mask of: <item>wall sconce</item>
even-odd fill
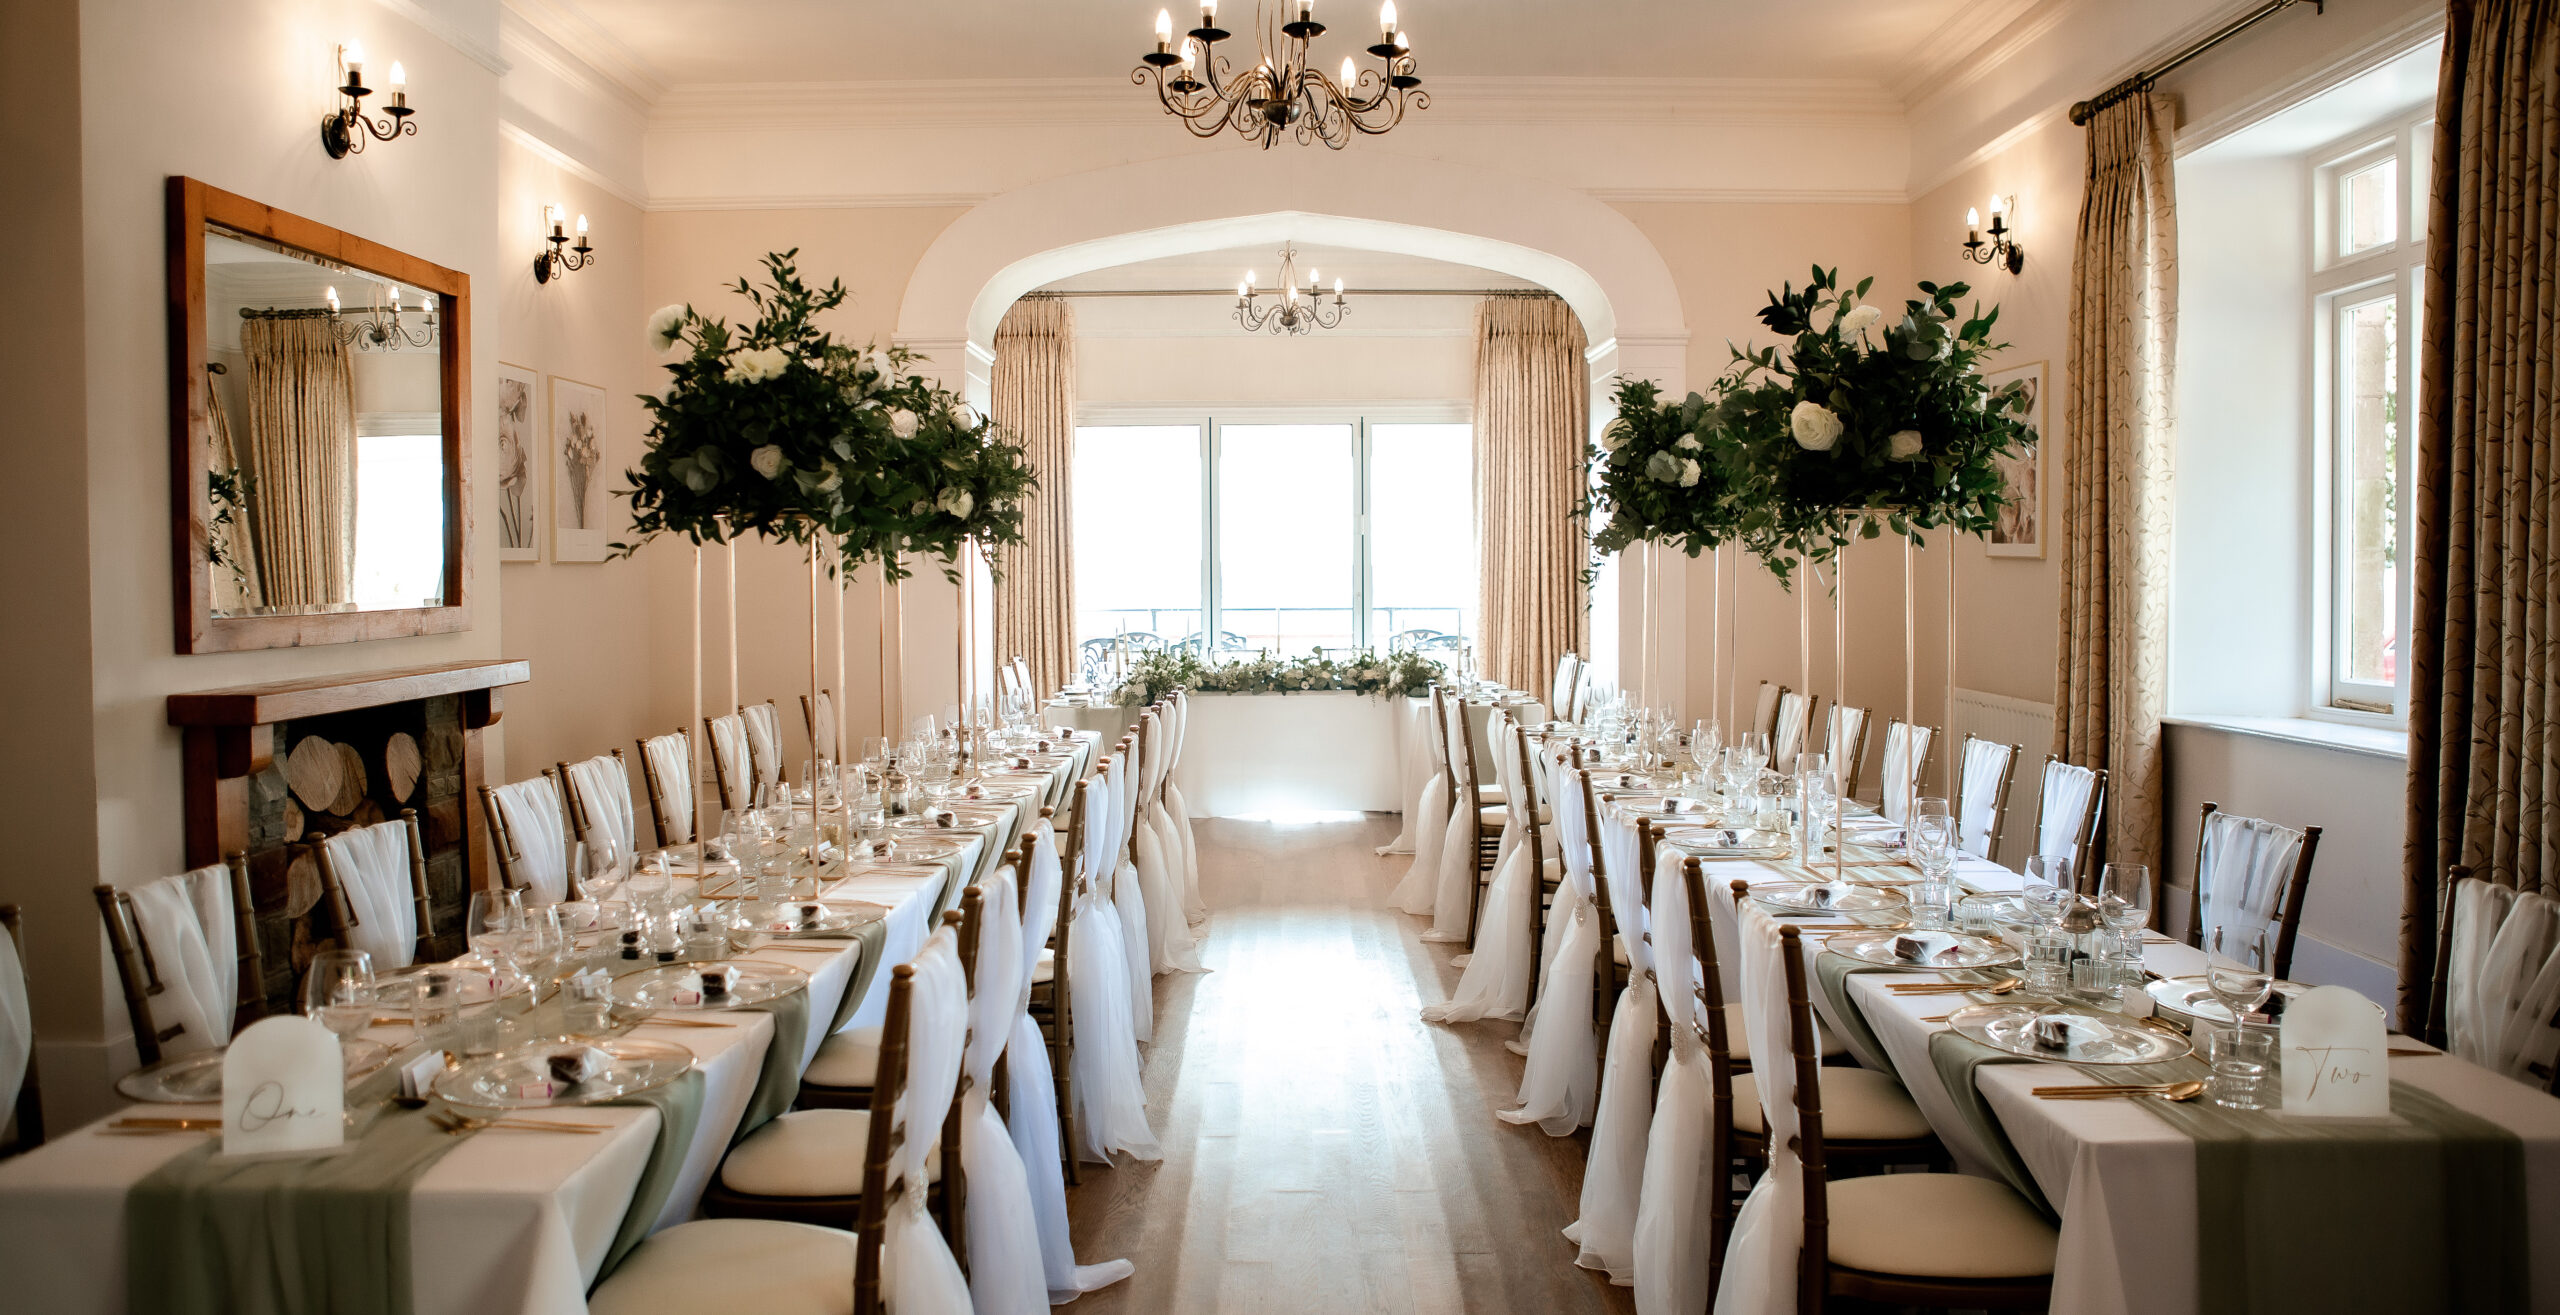
[[[363,113],[363,98],[373,93],[363,82],[364,55],[360,45],[352,42],[337,47],[342,83],[336,89],[343,102],[338,109],[324,117],[320,135],[327,154],[335,160],[363,150],[367,137],[385,142],[399,136],[414,136],[418,126],[409,118],[416,112],[407,102],[404,67],[397,61],[392,64],[389,79],[389,102],[383,107],[389,119],[380,121]]]
[[[1967,216],[1968,237],[1962,245],[1968,259],[1977,264],[2001,263],[2013,276],[2021,271],[2024,260],[2023,250],[2008,236],[2011,230],[2004,218],[2013,207],[2009,199],[1995,194],[1990,201],[1991,217],[1987,241],[1981,229],[1979,212],[1969,208]]]
[[[537,255],[532,269],[538,283],[548,283],[555,276],[582,269],[593,262],[593,249],[587,240],[588,220],[582,213],[576,217],[574,246],[568,232],[564,231],[561,207],[545,204],[544,215],[550,249]]]

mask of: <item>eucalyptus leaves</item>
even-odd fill
[[[1594,548],[1607,553],[1637,542],[1667,543],[1693,556],[1725,542],[1738,542],[1784,580],[1799,559],[1826,560],[1853,538],[1950,526],[1962,534],[1987,534],[2006,499],[1998,460],[2034,443],[2023,384],[1992,391],[1978,374],[1982,360],[2006,346],[1989,339],[1998,311],[1959,311],[1968,286],[1922,283],[1897,322],[1862,301],[1873,279],[1843,291],[1834,271],[1816,267],[1805,290],[1786,285],[1759,314],[1763,323],[1791,340],[1786,348],[1733,349],[1733,364],[1706,395],[1669,403],[1641,380],[1619,385],[1619,411],[1593,452],[1595,490],[1581,512],[1608,516],[1593,534]]]
[[[1144,655],[1126,671],[1115,697],[1120,706],[1144,706],[1180,687],[1194,692],[1251,694],[1338,691],[1401,697],[1420,696],[1443,673],[1443,665],[1411,651],[1380,657],[1368,650],[1342,660],[1317,656],[1281,658],[1264,651],[1253,658],[1221,663],[1204,663],[1195,652],[1167,650]]]
[[[823,538],[839,542],[843,568],[878,562],[891,580],[904,577],[906,554],[939,557],[949,576],[964,540],[998,548],[1022,542],[1022,502],[1037,482],[1021,450],[953,394],[907,372],[914,359],[904,348],[856,348],[837,342],[813,322],[848,299],[840,280],[812,290],[795,269],[796,249],[766,256],[769,283],[734,285],[758,312],[755,321],[735,327],[686,306],[664,307],[648,323],[652,347],[690,349],[665,366],[672,378],[663,396],[641,398],[650,414],[649,445],[638,468],[628,473],[636,539],[613,547],[625,556],[659,533],[673,532],[698,543],[747,534],[808,544]]]

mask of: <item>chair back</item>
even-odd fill
[[[0,969],[0,1100],[8,1101],[9,1116],[0,1126],[0,1156],[17,1154],[43,1143],[44,1130],[29,997],[29,979],[20,913],[16,904],[0,904]]]
[[[1799,1249],[1798,1310],[1822,1311],[1828,1282],[1827,1160],[1821,1103],[1819,1043],[1812,1015],[1799,927],[1788,925],[1777,928],[1782,948],[1778,956],[1786,1015],[1787,1059],[1756,1068],[1758,1083],[1766,1087],[1774,1070],[1791,1069],[1792,1102],[1795,1116],[1795,1150],[1801,1169],[1803,1232]],[[1777,1154],[1777,1124],[1769,1124],[1772,1162]]]
[[[1861,772],[1871,721],[1868,709],[1834,704],[1826,721],[1826,752],[1832,772],[1839,778],[1844,795],[1855,797],[1861,781]]]
[[[1580,825],[1587,850],[1589,888],[1584,893],[1591,899],[1599,918],[1598,962],[1594,980],[1593,1019],[1605,1028],[1613,1015],[1617,985],[1617,973],[1613,952],[1620,931],[1613,907],[1611,869],[1605,825],[1599,807],[1603,797],[1596,795],[1589,770],[1578,770],[1576,775],[1581,805]]]
[[[842,759],[837,742],[839,725],[830,691],[821,686],[813,701],[810,695],[798,695],[804,714],[804,721],[813,749],[813,756],[831,763],[840,763]]]
[[[1469,820],[1470,834],[1482,838],[1482,811],[1475,739],[1467,703],[1462,697],[1447,700],[1451,729],[1451,753],[1456,792],[1455,806],[1465,809]]]
[[[1656,885],[1652,921],[1661,1001],[1675,1062],[1692,1057],[1703,1060],[1709,1087],[1708,1147],[1702,1164],[1715,1167],[1732,1163],[1732,1065],[1728,1021],[1702,863],[1696,856],[1683,857],[1676,878]],[[1718,1184],[1708,1187],[1708,1229],[1700,1257],[1705,1267],[1706,1296],[1711,1303],[1732,1223],[1732,1193]]]
[[[1560,655],[1551,685],[1548,703],[1551,718],[1564,719],[1569,715],[1573,692],[1576,685],[1580,664],[1576,654],[1568,651]]]
[[[659,848],[690,842],[695,838],[694,817],[696,799],[691,737],[681,728],[674,732],[637,741],[643,778],[652,813],[653,827]]]
[[[2210,949],[2214,930],[2226,926],[2262,926],[2271,932],[2268,969],[2280,978],[2289,974],[2311,868],[2321,828],[2292,829],[2264,820],[2221,811],[2216,803],[2207,801],[2201,807],[2196,874],[2190,897],[2189,944]]]
[[[941,1141],[941,1131],[959,1083],[969,1025],[968,985],[956,927],[936,929],[912,961],[893,967],[863,1160],[861,1201],[857,1219],[855,1309],[858,1315],[873,1315],[886,1309],[881,1293],[883,1252],[890,1229],[924,1228],[928,1236],[908,1234],[909,1245],[944,1246],[919,1207],[929,1188],[928,1159]],[[959,1167],[953,1158],[945,1162],[946,1175]]]
[[[553,904],[576,897],[567,860],[569,837],[562,799],[550,772],[498,787],[482,787],[482,800],[502,878],[510,887],[524,891],[530,904]]]
[[[319,844],[320,873],[342,944],[369,954],[377,970],[404,968],[424,958],[432,923],[424,857],[415,810],[403,810],[400,818],[341,832]]]
[[[1428,689],[1432,721],[1429,744],[1446,799],[1452,811],[1458,806],[1458,783],[1451,769],[1451,753],[1449,748],[1447,714],[1447,696],[1439,683],[1433,682]]]
[[[751,757],[746,719],[741,713],[705,719],[705,729],[720,807],[725,811],[753,807],[757,779]]]
[[[616,854],[626,860],[635,859],[638,851],[636,825],[626,766],[618,750],[573,763],[558,763],[555,778],[563,784],[565,812],[573,837],[590,848],[590,871],[595,870],[594,857],[609,840]]]
[[[2560,915],[2560,901],[2465,876],[2450,874],[2445,936],[2437,976],[2442,1023],[2432,1037],[2454,1054],[2515,1079],[2560,1090],[2560,1030]]]
[[[1807,732],[1819,703],[1819,698],[1783,690],[1779,698],[1774,731],[1771,736],[1771,767],[1792,774],[1795,758],[1806,750]]]
[[[163,1059],[227,1045],[243,1006],[252,1018],[262,1013],[263,981],[245,855],[235,855],[224,862],[124,889],[103,885],[95,888],[132,1027],[138,1058],[146,1067]]]
[[[752,781],[763,786],[779,785],[783,780],[782,745],[778,710],[772,699],[759,704],[749,704],[738,710],[744,724]]]
[[[1027,1000],[1039,956],[1054,934],[1059,943],[1053,955],[1053,980],[1064,980],[1064,952],[1072,904],[1052,822],[1044,818],[1033,823],[1020,844],[1020,939],[1023,951],[1019,974],[1019,991]]]
[[[1592,669],[1588,663],[1577,663],[1569,711],[1557,714],[1561,719],[1577,724],[1582,723],[1588,716],[1593,705],[1594,685]]]
[[[1936,729],[1895,720],[1889,722],[1881,756],[1879,810],[1889,821],[1906,824],[1913,820],[1910,815],[1921,792],[1921,779]]]
[[[1960,849],[1981,859],[1993,859],[2004,829],[2010,791],[2021,747],[1982,739],[1968,734],[1963,741],[1959,775],[1959,794],[1952,804],[1958,823]]]
[[[1780,704],[1789,692],[1786,686],[1764,682],[1758,686],[1752,725],[1753,732],[1770,737],[1774,749]]]
[[[2107,772],[2069,764],[2057,755],[2047,755],[2041,776],[2035,853],[2043,855],[2065,854],[2072,859],[2075,879],[2084,889],[2093,887],[2091,848],[2103,807]]]

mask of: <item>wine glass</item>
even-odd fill
[[[2102,869],[2097,893],[2098,909],[2103,922],[2121,937],[2135,934],[2148,923],[2152,899],[2151,883],[2147,864],[2109,862]]]
[[[2266,928],[2225,925],[2214,928],[2206,968],[2207,986],[2232,1014],[2235,1027],[2262,1008],[2271,994],[2274,979],[2267,967]]]
[[[1955,866],[1956,842],[1952,820],[1944,816],[1922,816],[1916,819],[1910,830],[1910,852],[1924,879],[1913,888],[1912,901],[1914,925],[1925,929],[1946,926],[1953,904],[1952,874]]]
[[[343,1040],[370,1025],[376,1002],[376,976],[369,953],[360,950],[334,949],[316,952],[304,978],[302,1003],[303,1013]]]
[[[607,898],[626,881],[635,858],[630,846],[608,826],[597,825],[589,828],[585,837],[584,854],[585,872],[575,889],[575,896],[598,901]]]
[[[472,892],[466,914],[466,940],[474,950],[493,957],[504,955],[512,946],[513,938],[524,926],[525,906],[522,891],[510,888],[494,888]]]
[[[1770,763],[1771,747],[1768,734],[1760,731],[1746,732],[1741,738],[1740,746],[1749,769],[1755,773]]]

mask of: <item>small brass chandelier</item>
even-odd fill
[[[1343,282],[1338,276],[1328,297],[1320,288],[1317,271],[1311,268],[1302,293],[1295,268],[1296,249],[1292,246],[1281,250],[1280,287],[1273,303],[1264,306],[1258,299],[1262,294],[1254,271],[1248,270],[1238,289],[1235,317],[1247,332],[1304,335],[1317,328],[1330,329],[1339,325],[1348,311]]]
[[[391,351],[432,346],[439,342],[435,295],[421,290],[418,311],[422,319],[413,326],[404,321],[400,287],[390,286],[386,296],[377,289],[375,303],[362,312],[350,312],[342,308],[335,286],[326,289],[329,320],[335,337],[361,351]]]
[[[1258,63],[1240,73],[1216,51],[1216,44],[1233,34],[1216,27],[1217,0],[1200,0],[1200,22],[1176,46],[1169,11],[1160,10],[1156,23],[1156,47],[1131,74],[1133,84],[1143,86],[1152,81],[1166,110],[1182,119],[1193,136],[1213,139],[1229,129],[1269,150],[1286,130],[1302,145],[1318,141],[1339,151],[1356,135],[1381,135],[1398,125],[1408,108],[1428,108],[1407,35],[1398,28],[1394,0],[1381,5],[1379,40],[1366,50],[1382,67],[1363,71],[1346,55],[1338,79],[1319,71],[1309,59],[1308,44],[1327,29],[1312,18],[1314,0],[1280,0],[1281,13],[1295,16],[1273,28],[1268,14],[1259,13],[1265,26]]]

